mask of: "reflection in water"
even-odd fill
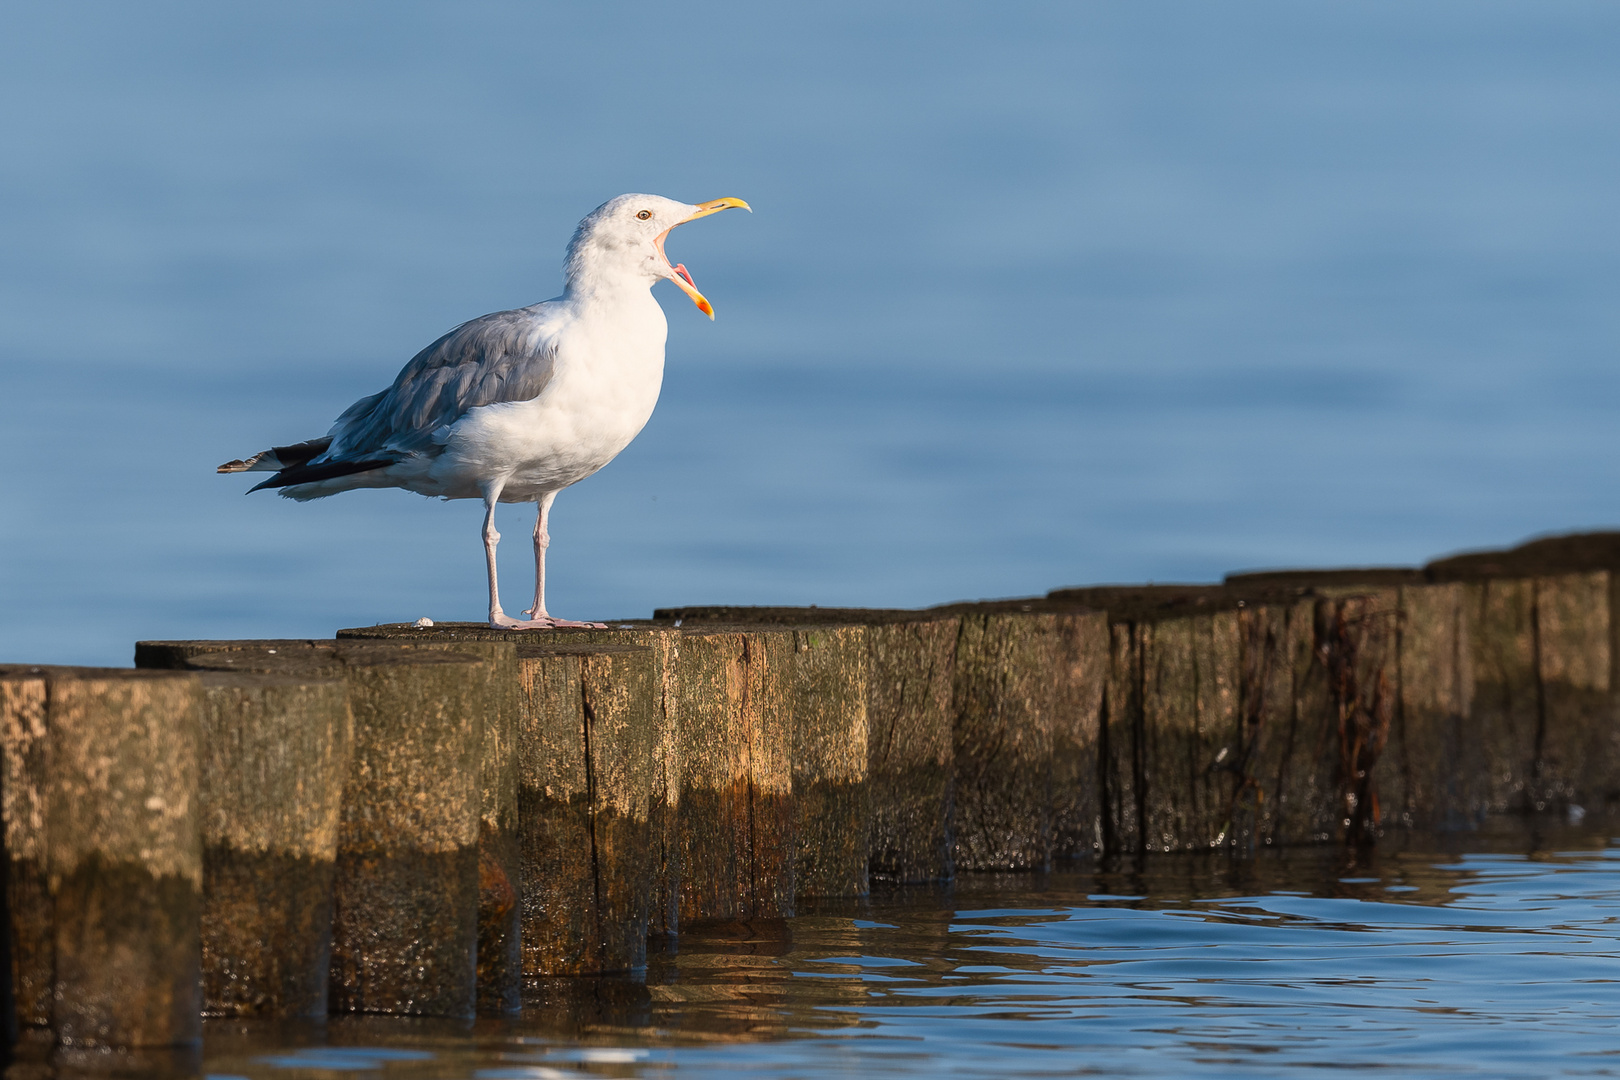
[[[790,921],[719,925],[683,936],[678,951],[654,955],[644,978],[546,980],[530,985],[523,1017],[465,1024],[372,1017],[335,1017],[325,1026],[210,1022],[205,1056],[208,1075],[256,1080],[311,1080],[363,1073],[395,1080],[449,1076],[494,1080],[730,1073],[773,1076],[1288,1075],[1312,1068],[1383,1068],[1397,1075],[1612,1075],[1620,1047],[1615,928],[1620,925],[1620,852],[1592,817],[1578,827],[1559,824],[1539,833],[1522,821],[1500,821],[1482,833],[1385,838],[1378,851],[1269,851],[1254,859],[1166,855],[1123,866],[1090,866],[1042,875],[975,875],[950,888],[891,891],[857,903],[824,903]]]

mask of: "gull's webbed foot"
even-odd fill
[[[537,629],[575,628],[606,629],[605,623],[575,621],[544,616],[527,620],[517,620],[498,612],[490,616],[489,624],[492,629],[526,630]]]

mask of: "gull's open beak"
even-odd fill
[[[670,279],[690,297],[698,308],[713,321],[714,315],[712,305],[696,288],[689,273],[683,265],[672,265]],[[731,208],[742,208],[751,212],[751,208],[744,200],[728,197],[697,204],[694,213],[676,224],[680,225]],[[670,230],[666,230],[655,239],[655,246],[667,265],[669,261],[663,247]]]
[[[751,207],[743,200],[732,197],[727,197],[695,205],[697,210],[691,215],[678,224],[682,224],[731,208],[740,208],[751,211]]]

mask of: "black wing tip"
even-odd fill
[[[321,463],[315,465],[299,464],[288,466],[250,489],[248,493],[264,489],[280,488],[319,481],[387,467],[396,463],[393,459]]]
[[[284,446],[273,447],[272,451],[284,467],[303,465],[329,449],[333,440],[331,435]]]

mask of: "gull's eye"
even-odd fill
[[[652,210],[644,209],[636,213],[636,218],[643,221],[648,220],[652,217]]]

